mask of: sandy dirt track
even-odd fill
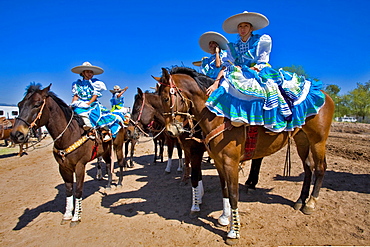
[[[228,230],[215,224],[222,211],[222,196],[216,169],[213,164],[204,162],[202,169],[205,191],[200,216],[194,219],[189,217],[191,202],[191,185],[180,186],[181,174],[177,173],[177,160],[173,161],[171,174],[164,174],[165,163],[152,164],[153,156],[153,145],[151,141],[141,143],[135,147],[135,167],[125,172],[123,188],[114,188],[109,191],[105,190],[106,180],[99,181],[94,179],[96,172],[94,161],[87,165],[83,201],[82,223],[74,228],[60,224],[65,203],[65,191],[63,181],[59,174],[57,164],[52,155],[52,147],[48,146],[35,150],[29,150],[28,154],[20,158],[14,154],[0,155],[1,194],[0,225],[0,246],[225,246],[224,239]],[[264,159],[261,170],[260,181],[257,189],[246,194],[244,186],[249,171],[250,161],[240,174],[240,198],[239,209],[242,225],[241,238],[238,246],[349,245],[370,245],[370,125],[335,123],[329,138],[327,159],[328,167],[321,192],[317,212],[308,216],[293,209],[293,203],[299,197],[303,176],[302,165],[294,148],[292,148],[292,169],[290,177],[282,177],[286,148]],[[49,136],[38,145],[43,146],[51,141]]]

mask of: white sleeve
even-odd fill
[[[93,82],[92,83],[94,90],[94,95],[98,95],[99,97],[102,96],[102,92],[106,90],[107,90],[105,83],[101,81],[98,80]]]
[[[272,45],[272,41],[270,36],[265,34],[263,35],[262,35],[258,43],[257,47],[257,51],[256,55],[257,55],[256,67],[260,69],[261,69],[264,67],[269,66],[268,63]]]

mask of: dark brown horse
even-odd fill
[[[177,137],[185,154],[185,170],[180,184],[187,184],[191,169],[191,180],[193,197],[192,198],[191,215],[197,215],[200,210],[200,205],[202,202],[202,197],[204,193],[202,178],[201,166],[203,155],[206,150],[204,144],[200,141],[202,136],[200,127],[197,127],[192,135],[189,133],[184,133]],[[148,119],[142,118],[139,122],[145,127],[148,121],[155,120],[161,123],[161,126],[164,126],[163,107],[159,95],[152,93],[144,93],[138,88],[138,93],[135,99],[133,110],[134,113],[141,109]]]
[[[238,209],[239,188],[238,179],[238,166],[244,154],[244,149],[246,142],[246,131],[248,127],[233,127],[227,119],[217,116],[208,110],[205,104],[208,97],[205,92],[206,88],[213,84],[214,80],[187,68],[176,67],[170,72],[163,68],[160,83],[159,94],[162,100],[164,111],[166,115],[166,129],[175,136],[180,135],[183,130],[183,121],[197,120],[205,137],[205,143],[210,154],[214,161],[219,174],[223,196],[224,208],[223,213],[218,220],[221,225],[230,225],[230,230],[227,236],[227,244],[234,244],[238,242],[240,231],[240,223]],[[318,114],[307,118],[305,125],[293,132],[293,137],[297,145],[298,153],[303,163],[305,176],[300,196],[294,207],[306,214],[312,213],[316,206],[325,171],[327,166],[325,156],[327,139],[334,111],[334,105],[332,99],[326,95],[326,101]],[[271,155],[285,146],[289,138],[289,133],[285,132],[275,135],[270,135],[259,125],[256,146],[252,158],[256,159]],[[313,191],[308,201],[310,187],[313,171],[315,175]]]
[[[11,137],[15,143],[23,143],[27,141],[29,130],[45,126],[54,141],[53,155],[59,165],[59,170],[65,184],[66,190],[66,211],[63,217],[62,224],[71,221],[70,226],[75,226],[81,221],[81,208],[83,187],[85,172],[85,165],[94,158],[102,156],[108,166],[108,187],[110,187],[112,180],[113,163],[111,158],[112,154],[112,145],[116,152],[118,163],[120,170],[118,185],[122,186],[123,168],[125,161],[123,157],[123,144],[126,130],[121,128],[115,139],[108,142],[102,142],[98,135],[94,140],[87,136],[82,126],[81,118],[73,113],[72,109],[63,101],[50,91],[51,84],[47,87],[40,90],[40,85],[31,84],[27,90],[25,97],[18,104],[20,112],[11,133]],[[75,193],[73,193],[74,173],[76,178],[76,184]],[[73,201],[73,194],[75,197],[75,208]]]
[[[168,157],[168,161],[165,170],[166,174],[171,172],[172,158],[174,146],[178,149],[179,165],[176,171],[181,172],[183,169],[182,150],[178,142],[177,138],[170,137],[167,134],[160,136],[160,132],[167,133],[164,131],[164,119],[161,113],[161,103],[157,95],[150,93],[143,93],[139,87],[138,89],[138,93],[135,97],[131,118],[135,126],[140,130],[145,132],[152,131],[148,127],[155,125],[154,129],[153,136],[161,138],[164,136],[167,145]],[[156,156],[157,152],[155,151],[154,163],[156,163]],[[154,137],[155,146],[155,150],[157,148],[156,141]],[[162,149],[159,153],[163,153],[163,148],[159,148]],[[163,161],[163,155],[162,156],[162,163]]]

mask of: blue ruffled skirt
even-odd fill
[[[113,138],[115,138],[117,134],[121,127],[120,123],[123,123],[123,120],[118,116],[113,114],[106,108],[98,102],[94,102],[90,105],[92,107],[88,108],[82,108],[76,107],[73,109],[75,113],[79,115],[82,113],[88,113],[91,123],[94,128],[99,127],[103,127],[107,126],[111,131]]]
[[[290,131],[305,124],[305,119],[310,116],[318,113],[325,101],[325,95],[320,91],[322,87],[322,82],[313,81],[282,70],[277,71],[267,67],[258,73],[248,68],[242,68],[232,66],[225,73],[224,79],[218,89],[211,94],[206,103],[209,110],[219,116],[228,118],[233,122],[245,123],[252,125],[261,125],[273,132]]]

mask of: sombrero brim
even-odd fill
[[[223,26],[222,25],[223,29],[226,33],[238,33],[238,26],[239,24],[244,22],[251,23],[253,27],[253,30],[258,30],[263,28],[269,25],[269,20],[263,15],[258,13],[248,12],[243,12],[245,13],[238,14],[230,17],[224,21]]]
[[[195,66],[201,66],[202,62],[203,61],[196,61],[191,63]]]
[[[112,93],[118,93],[123,91],[125,89],[122,89],[118,90],[108,90]]]
[[[226,50],[227,48],[227,44],[229,43],[226,37],[219,33],[211,31],[210,31],[201,35],[201,36],[199,39],[199,44],[202,50],[208,53],[210,53],[209,47],[209,43],[210,41],[214,41],[218,43],[218,44],[222,50]]]
[[[77,66],[71,69],[72,72],[77,74],[81,74],[84,70],[89,70],[93,71],[94,75],[98,75],[103,73],[104,71],[103,69],[97,66],[93,66],[79,65],[81,66]]]

